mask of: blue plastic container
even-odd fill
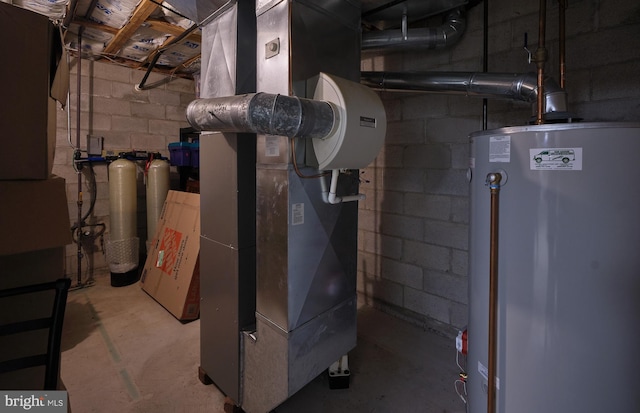
[[[188,142],[171,142],[168,146],[170,154],[170,164],[174,166],[191,166],[191,156],[192,158],[191,146],[192,144]]]
[[[191,153],[191,166],[194,167],[199,167],[199,143],[198,141],[190,143],[192,144],[190,149]]]

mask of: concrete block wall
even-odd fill
[[[389,122],[385,145],[378,157],[363,173],[362,191],[368,198],[360,203],[359,220],[358,290],[367,302],[408,320],[451,335],[467,324],[467,303],[469,198],[467,175],[469,153],[468,134],[482,129],[482,100],[478,98],[434,94],[381,92]],[[570,111],[587,121],[640,121],[640,4],[635,0],[569,1],[566,13],[566,77]],[[520,0],[494,0],[489,3],[489,72],[535,73],[535,67],[528,63],[524,46],[524,33],[528,33],[529,49],[537,49],[539,2]],[[445,50],[428,50],[404,52],[363,53],[362,71],[482,71],[483,39],[483,3],[467,12],[467,29],[460,42]],[[490,99],[488,103],[488,128],[527,124],[533,111],[527,103]],[[548,2],[546,35],[549,60],[546,66],[547,74],[559,81],[558,56],[558,2]],[[433,25],[441,24],[440,18],[434,18]]]
[[[84,59],[82,63],[80,94],[80,148],[85,151],[88,134],[104,137],[104,149],[160,152],[164,156],[169,156],[168,144],[179,140],[180,128],[189,126],[185,117],[185,110],[188,103],[195,98],[195,86],[192,80],[177,78],[148,90],[136,91],[135,87],[143,78],[145,71]],[[53,173],[66,179],[68,205],[71,224],[77,223],[78,177],[73,165],[74,149],[76,144],[77,94],[77,60],[71,60],[70,99],[65,110],[57,108],[57,139]],[[89,224],[105,223],[107,238],[109,231],[109,196],[107,163],[95,163],[92,168],[95,173],[95,206],[92,213],[85,221]],[[107,267],[104,252],[105,237],[94,237],[100,227],[87,227],[88,236],[84,239],[82,265],[83,281],[97,269]],[[138,235],[146,239],[146,204],[142,162],[138,166]],[[92,196],[91,168],[85,167],[81,171],[83,198],[82,216],[88,211]],[[77,267],[77,243],[66,247],[66,273],[76,281]],[[165,75],[152,73],[144,85],[149,86],[166,79]],[[172,185],[177,189],[176,179],[172,179]],[[171,167],[172,175],[176,175],[175,167]],[[86,157],[86,152],[82,152],[82,157]]]

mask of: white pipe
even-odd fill
[[[330,188],[327,192],[327,186],[324,177],[321,178],[322,196],[324,202],[332,204],[337,204],[345,202],[360,201],[366,199],[365,194],[360,194],[344,196],[340,197],[336,196],[338,179],[340,173],[340,169],[333,169],[332,174]]]
[[[338,169],[333,169],[332,171],[330,189],[328,196],[328,199],[329,203],[333,204],[340,203],[342,199],[341,198],[336,196],[338,179],[340,173]]]

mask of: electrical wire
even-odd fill
[[[457,394],[466,406],[468,400],[464,397],[467,396],[466,383],[463,379],[456,379],[454,382],[454,387]],[[464,395],[460,392],[459,388],[459,384],[462,384],[462,389],[464,393]]]
[[[459,378],[454,381],[454,387],[456,392],[465,405],[467,404],[466,396],[467,396],[466,384],[467,376],[466,369],[462,367],[460,360],[460,351],[456,350],[456,364],[460,370]],[[459,388],[459,384],[462,384],[462,388],[464,395],[460,392]]]
[[[460,353],[459,351],[456,351],[456,363],[459,368],[462,372],[464,372],[466,371],[465,368],[462,367],[459,361],[459,357]]]

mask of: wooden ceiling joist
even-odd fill
[[[80,17],[76,17],[71,21],[75,24],[89,28],[95,29],[99,31],[109,33],[115,36],[119,30],[106,25],[102,24]]]
[[[153,29],[159,32],[169,34],[173,36],[179,36],[186,30],[181,27],[174,25],[170,23],[165,21],[157,20],[150,19],[145,22]],[[186,39],[200,43],[202,42],[201,35],[198,33],[193,32],[187,36]]]
[[[128,23],[121,29],[120,29],[112,40],[106,47],[104,51],[105,54],[116,54],[126,43],[133,35],[136,31],[156,9],[158,5],[148,0],[142,0],[134,12]]]

